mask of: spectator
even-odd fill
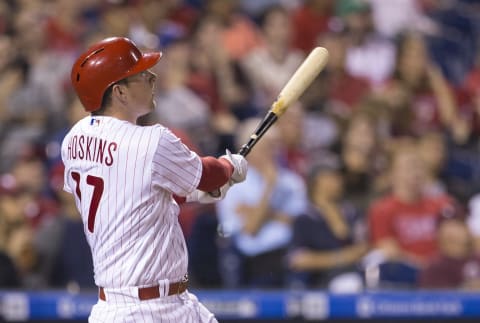
[[[220,22],[222,31],[221,42],[222,47],[225,49],[229,58],[234,61],[239,61],[253,49],[259,45],[260,41],[256,27],[250,18],[239,11],[239,0],[231,0],[227,1],[221,0],[207,0],[205,5],[206,13],[215,17]]]
[[[63,0],[59,0],[51,3],[49,8],[48,17],[45,22],[44,28],[46,35],[46,40],[48,48],[54,51],[76,52],[81,44],[81,39],[87,31],[87,26],[81,15],[83,7],[82,2]]]
[[[307,144],[313,148],[325,147],[328,148],[338,143],[341,136],[340,132],[353,116],[358,108],[364,97],[368,95],[371,89],[369,81],[365,78],[354,76],[348,71],[345,65],[347,45],[345,36],[339,33],[332,32],[328,32],[319,37],[317,45],[327,48],[329,51],[329,59],[325,68],[318,78],[316,78],[301,99],[305,107],[307,118],[305,131],[308,137]],[[314,144],[320,141],[325,141],[316,147]],[[323,151],[321,155],[327,155]],[[321,136],[317,133],[321,131]],[[345,91],[348,87],[349,91]]]
[[[6,248],[7,252],[14,264],[19,275],[21,287],[28,289],[34,289],[45,288],[47,285],[47,281],[45,276],[43,276],[39,269],[40,260],[38,256],[38,253],[35,247],[33,237],[34,237],[32,229],[25,224],[17,227],[12,230],[9,237]]]
[[[369,230],[373,247],[380,250],[387,260],[405,262],[421,268],[437,253],[436,235],[437,231],[436,222],[444,209],[451,207],[452,198],[446,194],[437,196],[429,196],[425,194],[425,166],[417,152],[418,146],[408,140],[404,145],[397,148],[392,158],[391,167],[391,192],[373,202],[369,210]]]
[[[283,166],[295,172],[303,177],[307,176],[310,165],[314,158],[313,154],[314,153],[307,148],[308,145],[306,137],[305,124],[306,126],[306,115],[302,105],[300,102],[296,102],[286,110],[282,116],[277,122],[281,144],[280,155],[280,161]]]
[[[474,63],[479,47],[479,40],[478,36],[479,26],[479,13],[477,1],[473,0],[435,1],[422,1],[425,12],[434,24],[434,28],[427,34],[429,36],[429,46],[432,57],[438,66],[441,66],[446,78],[453,84],[461,84]]]
[[[0,34],[3,35],[10,35],[12,32],[14,17],[13,13],[17,8],[17,2],[13,0],[8,0],[0,3]]]
[[[342,167],[341,170],[344,180],[344,194],[345,198],[355,205],[363,216],[366,212],[374,197],[384,190],[384,179],[382,175],[385,167],[385,153],[382,146],[383,142],[381,137],[376,127],[375,120],[369,115],[362,112],[357,112],[349,119],[340,144],[340,158]]]
[[[11,287],[40,288],[46,287],[48,283],[46,273],[43,269],[46,264],[47,259],[41,257],[40,249],[38,244],[39,232],[36,221],[41,209],[33,194],[26,187],[18,186],[19,184],[11,174],[6,174],[1,177],[0,192],[0,250],[5,250],[6,256],[2,260],[5,266],[4,270],[7,272],[12,272],[12,268],[9,269],[9,263],[8,259],[10,259],[14,265],[14,270],[16,274],[10,277],[5,284]],[[44,239],[52,238],[50,235]]]
[[[256,104],[261,111],[266,110],[275,99],[280,91],[287,82],[304,59],[304,55],[301,51],[291,49],[292,33],[292,29],[289,14],[286,9],[280,6],[274,6],[266,9],[260,19],[261,33],[263,44],[253,50],[243,59],[242,64],[251,80],[253,86],[255,90]]]
[[[50,285],[59,288],[67,288],[73,291],[85,288],[96,288],[93,278],[93,264],[89,246],[84,234],[84,227],[79,213],[75,205],[75,201],[72,196],[63,190],[63,164],[58,164],[52,171],[51,178],[52,188],[58,196],[61,208],[57,217],[43,224],[36,236],[37,241],[36,244],[44,260],[43,269],[49,280]]]
[[[461,88],[464,91],[462,92],[466,97],[467,102],[466,107],[463,112],[467,114],[466,117],[472,121],[468,125],[468,134],[475,138],[480,134],[480,51],[478,54],[477,62],[465,78]],[[456,141],[461,143],[463,141]]]
[[[271,6],[280,5],[290,11],[297,8],[302,4],[302,0],[265,0],[261,1],[253,0],[240,0],[240,5],[242,10],[257,21],[258,19],[267,8]]]
[[[325,35],[319,39],[319,45],[328,49],[330,54],[325,75],[326,80],[324,80],[329,88],[327,92],[331,107],[334,113],[341,118],[349,118],[352,112],[361,101],[371,90],[369,80],[363,77],[354,75],[348,71],[346,65],[347,45],[347,41],[346,37],[339,33],[332,32]],[[349,91],[345,91],[348,87]]]
[[[377,31],[382,35],[394,40],[397,35],[406,30],[415,30],[424,32],[428,32],[435,28],[435,24],[422,12],[422,9],[418,0],[391,0],[387,2],[380,0],[369,0],[372,7],[373,20]]]
[[[466,202],[479,192],[480,188],[480,164],[478,138],[480,130],[480,55],[477,66],[473,69],[465,80],[460,92],[460,102],[463,103],[460,108],[459,126],[455,127],[456,132],[446,135],[447,150],[444,173],[448,190],[458,196],[461,200]]]
[[[198,11],[184,1],[172,0],[159,1],[153,0],[146,0],[133,5],[132,11],[133,21],[130,25],[129,33],[132,40],[144,47],[152,49],[165,46],[171,39],[175,39],[181,37],[187,37],[190,32],[193,25],[198,18]]]
[[[193,30],[191,41],[191,54],[190,58],[192,69],[188,83],[189,87],[208,104],[211,112],[211,125],[218,136],[220,148],[224,146],[234,149],[233,132],[238,121],[255,115],[257,111],[252,107],[250,95],[250,87],[238,61],[230,59],[224,47],[218,45],[222,40],[222,24],[218,17],[211,15],[205,15],[200,18]]]
[[[249,167],[249,174],[245,182],[240,185],[232,187],[229,196],[217,204],[217,211],[222,232],[232,243],[232,248],[236,251],[239,258],[232,260],[226,256],[227,252],[232,250],[221,250],[224,254],[221,260],[225,266],[223,270],[227,276],[223,282],[227,285],[250,287],[283,287],[285,276],[284,267],[284,258],[292,236],[291,223],[295,217],[304,211],[306,205],[305,186],[301,177],[287,169],[280,167],[276,161],[279,143],[277,130],[273,127],[269,130],[248,155]],[[255,118],[244,121],[238,132],[238,141],[240,145],[246,142],[260,120]],[[241,264],[240,268],[229,268],[235,260]],[[241,271],[236,273],[232,270]]]
[[[17,186],[14,177],[10,174],[5,174],[0,177],[0,228],[1,232],[0,237],[0,246],[5,248],[9,240],[10,235],[13,230],[14,229],[26,223],[27,219],[24,211],[29,203],[30,197],[23,189]]]
[[[41,138],[46,134],[50,114],[51,102],[45,94],[44,85],[37,84],[31,81],[30,74],[31,65],[25,57],[18,56],[9,66],[0,78],[0,91],[5,91],[6,101],[3,107],[4,111],[3,119],[4,127],[3,131],[4,135],[2,142],[2,159],[5,167],[10,167],[13,161],[10,157],[15,156],[18,151],[18,147],[26,144],[36,139]]]
[[[193,220],[190,233],[186,236],[187,246],[189,250],[189,281],[191,281],[193,286],[200,288],[222,288],[222,276],[220,273],[220,258],[219,246],[220,240],[218,236],[218,220],[214,207],[208,207],[204,204],[197,212]]]
[[[295,219],[293,225],[293,236],[290,248],[289,265],[293,273],[297,273],[291,284],[301,283],[304,287],[327,288],[335,278],[339,279],[344,273],[356,273],[358,286],[351,286],[355,289],[361,286],[361,277],[358,272],[357,263],[367,250],[367,244],[364,233],[363,218],[358,214],[358,210],[348,201],[343,199],[343,178],[337,167],[324,165],[313,168],[308,177],[308,187],[309,206],[306,212]]]
[[[40,106],[43,110],[43,114],[49,114],[43,118],[49,118],[49,129],[55,128],[60,126],[57,117],[61,116],[62,110],[65,103],[65,85],[69,79],[70,67],[73,62],[72,51],[75,49],[63,50],[57,50],[56,45],[49,46],[48,37],[46,30],[47,20],[56,14],[60,2],[51,3],[47,6],[41,5],[39,1],[31,1],[29,2],[22,2],[21,10],[18,11],[15,20],[15,44],[18,49],[19,55],[25,57],[27,64],[30,68],[29,74],[25,81],[28,87],[40,88],[42,92],[35,94],[27,95],[26,99],[29,104],[27,108],[37,107],[37,111]],[[62,42],[66,47],[70,46]],[[66,6],[71,6],[67,2]]]
[[[129,29],[130,37],[134,42],[145,48],[158,48],[160,44],[160,38],[163,36],[175,36],[173,37],[185,36],[186,32],[184,28],[176,24],[170,25],[168,19],[168,1],[160,1],[149,0],[145,1],[141,1],[134,11],[135,15]],[[166,35],[162,33],[162,26],[169,31]]]
[[[69,103],[66,105],[64,115],[62,116],[63,122],[63,127],[55,131],[50,131],[48,136],[45,140],[45,156],[47,159],[46,163],[48,171],[50,171],[51,167],[55,165],[61,161],[60,150],[61,146],[61,142],[64,137],[72,125],[73,125],[79,120],[87,116],[87,115],[81,103],[78,98],[71,96],[67,98]]]
[[[130,26],[133,21],[133,14],[132,16],[133,7],[128,1],[124,0],[118,1],[106,1],[100,9],[99,11],[100,15],[99,23],[99,27],[105,35],[109,35],[122,36],[126,37],[129,36],[130,30]]]
[[[472,196],[468,202],[469,215],[466,222],[467,222],[468,226],[473,238],[474,242],[474,246],[476,253],[480,254],[480,193],[477,193]]]
[[[408,118],[405,129],[398,128],[399,122],[394,120],[392,127],[393,135],[420,135],[432,131],[449,131],[455,134],[461,124],[455,99],[451,87],[440,70],[431,60],[423,37],[417,33],[403,33],[398,40],[398,53],[395,71],[391,79],[380,92],[383,99],[387,101],[393,111],[398,111],[399,117]]]
[[[51,192],[48,188],[47,174],[44,162],[44,156],[34,149],[38,147],[27,147],[26,152],[16,162],[14,166],[11,170],[11,173],[17,186],[21,188],[29,199],[28,203],[22,205],[25,207],[25,214],[30,224],[35,228],[39,226],[42,222],[51,217],[55,217],[57,213],[58,207],[57,203],[51,194]]]
[[[439,225],[437,235],[439,254],[427,266],[421,273],[419,283],[420,287],[430,289],[435,288],[476,290],[480,289],[480,257],[475,253],[472,236],[461,214],[447,214],[439,220]]]
[[[446,149],[447,149],[445,140],[441,133],[437,132],[432,132],[426,134],[419,138],[419,153],[426,167],[425,180],[425,194],[432,196],[437,196],[447,194],[446,186],[443,181],[442,175],[446,160]]]
[[[316,41],[321,34],[327,31],[333,12],[333,5],[334,1],[330,0],[305,0],[292,14],[292,21],[294,34],[293,35],[293,44],[294,48],[300,49],[306,54],[310,52],[315,47]]]
[[[351,74],[358,77],[363,77],[369,80],[373,86],[377,86],[389,78],[393,70],[395,62],[395,47],[392,42],[376,33],[373,23],[372,17],[371,8],[368,2],[360,0],[340,0],[336,2],[336,13],[341,19],[344,25],[344,32],[347,38],[347,44],[346,69]]]
[[[155,99],[157,107],[154,113],[161,122],[169,127],[176,128],[185,132],[203,152],[210,152],[214,149],[216,149],[213,134],[210,128],[210,111],[206,103],[187,86],[187,82],[190,74],[189,65],[189,55],[190,47],[188,42],[184,39],[179,39],[169,44],[165,51],[165,64],[161,65],[163,70],[158,73],[159,77],[157,81],[159,86],[159,90]]]
[[[2,248],[0,251],[0,288],[5,289],[21,288],[20,284],[19,277],[18,273],[12,260],[6,252]]]

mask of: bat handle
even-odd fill
[[[248,144],[244,144],[241,148],[238,153],[239,154],[245,157],[247,156],[251,149],[251,148]]]
[[[238,153],[243,156],[246,157],[250,151],[254,146],[271,126],[275,123],[278,118],[276,114],[271,110],[270,110],[262,121],[257,127],[250,137],[247,143],[242,146]]]

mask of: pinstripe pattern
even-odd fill
[[[84,230],[92,252],[96,284],[111,292],[127,287],[155,285],[162,281],[180,281],[186,272],[188,263],[186,245],[178,220],[179,207],[172,198],[172,193],[183,197],[193,191],[199,183],[202,169],[199,157],[188,149],[167,129],[159,125],[142,127],[110,117],[86,117],[78,122],[65,137],[62,146],[62,156],[65,166],[65,190],[73,194],[84,223]],[[89,322],[215,322],[212,315],[189,293],[140,302],[135,294],[119,293],[111,303],[107,292],[107,302],[100,301],[94,306]],[[86,182],[87,175],[103,180],[103,192],[95,214],[93,232],[86,227],[96,186]],[[77,183],[71,175],[73,171],[80,174],[79,188],[81,199],[75,194]],[[168,288],[164,288],[163,293],[167,292]]]
[[[141,322],[156,323],[218,323],[211,312],[203,306],[193,294],[186,292],[181,295],[164,297],[159,299],[147,301],[138,301],[130,300],[124,303],[112,303],[101,301],[94,305],[89,321],[91,323],[105,323],[118,322],[137,323]]]

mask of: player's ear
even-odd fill
[[[115,84],[112,89],[112,96],[114,97],[122,103],[125,104],[127,99],[126,88],[123,84]]]

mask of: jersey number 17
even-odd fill
[[[89,207],[87,227],[90,232],[93,233],[94,229],[95,218],[98,208],[104,189],[104,183],[103,178],[91,175],[87,175],[86,179],[86,183],[91,186],[93,186],[93,192]],[[81,196],[80,183],[81,177],[80,173],[76,172],[71,172],[72,179],[76,182],[76,187],[75,192],[79,200],[81,201]]]

